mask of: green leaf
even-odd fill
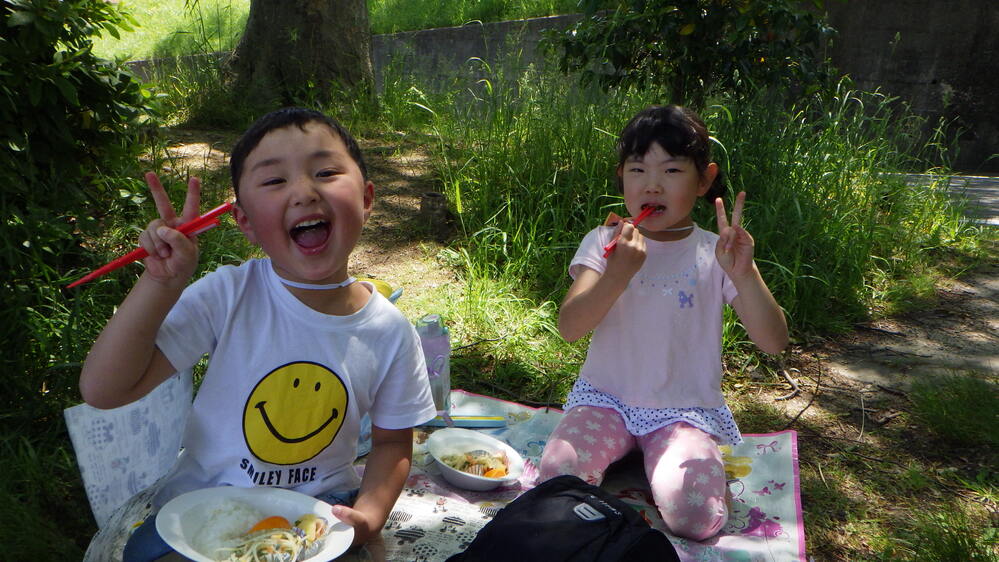
[[[40,80],[33,80],[28,83],[28,92],[29,104],[33,107],[37,107],[41,101],[42,83]]]
[[[30,24],[35,21],[35,14],[25,11],[15,11],[7,18],[8,26],[11,27],[16,27]]]
[[[70,102],[75,107],[80,107],[79,99],[76,88],[67,80],[61,76],[55,78],[54,82],[66,100]]]

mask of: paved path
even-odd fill
[[[975,176],[953,176],[950,181],[950,188],[955,197],[964,198],[968,206],[966,210],[968,216],[978,222],[999,226],[999,177]],[[923,174],[909,174],[908,178],[912,183],[923,184],[929,184],[934,181],[935,176]]]

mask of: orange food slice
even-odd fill
[[[288,520],[280,516],[271,516],[261,520],[252,527],[248,532],[249,533],[270,529],[278,529],[291,528],[291,525]]]
[[[499,478],[507,475],[507,471],[505,468],[494,468],[486,471],[483,476],[490,478]]]

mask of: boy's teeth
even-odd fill
[[[291,229],[290,234],[295,243],[304,248],[316,248],[322,245],[328,238],[330,234],[330,225],[324,220],[308,220],[300,223]]]

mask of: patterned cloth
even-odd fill
[[[171,468],[177,459],[193,395],[193,377],[190,369],[176,374],[137,401],[122,407],[109,410],[100,410],[83,403],[66,409],[64,415],[90,505],[98,526],[103,528],[118,508],[135,495],[149,488]]]
[[[451,393],[453,415],[505,415],[508,425],[503,429],[481,430],[507,442],[527,460],[524,473],[517,483],[486,492],[472,492],[453,488],[444,481],[422,443],[414,445],[414,467],[381,535],[389,561],[439,561],[466,548],[476,534],[501,508],[537,483],[539,460],[548,437],[562,416],[561,410],[535,408],[456,390]],[[670,536],[682,561],[807,561],[799,488],[796,437],[794,430],[762,435],[743,434],[745,441],[737,446],[721,445],[730,494],[729,519],[719,535],[700,543]],[[154,487],[138,493],[111,513],[89,547],[85,560],[97,562],[120,560],[121,549],[133,526],[148,515]],[[653,527],[665,532],[665,527],[654,506],[640,461],[628,457],[610,468],[602,485],[644,515]]]
[[[482,431],[505,441],[525,457],[528,467],[518,483],[486,492],[472,492],[453,488],[443,480],[424,446],[418,445],[414,451],[414,468],[382,534],[390,561],[438,561],[463,550],[476,534],[499,509],[536,484],[540,457],[548,437],[563,415],[558,409],[538,409],[458,390],[451,393],[453,415],[501,415],[507,417],[508,427]],[[669,536],[682,561],[806,561],[806,556],[799,488],[796,440],[795,431],[783,432],[761,435],[745,434],[743,443],[735,446],[721,445],[730,494],[729,519],[718,535],[702,543]],[[641,461],[628,456],[608,472],[602,486],[636,509],[656,528],[666,533],[665,527],[654,506]]]

